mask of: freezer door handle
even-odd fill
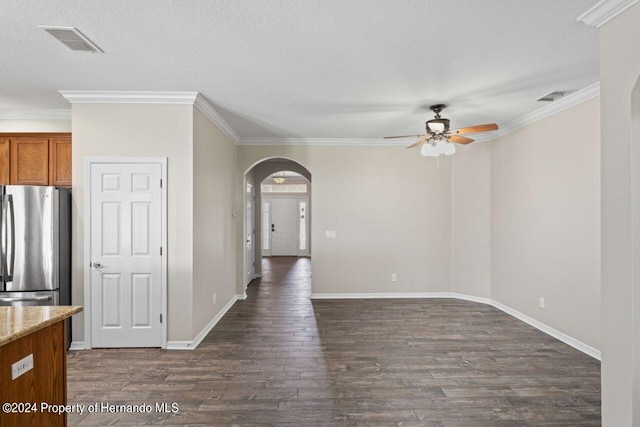
[[[52,299],[50,295],[46,296],[30,297],[0,297],[0,302],[9,302],[7,303],[16,302],[36,302],[47,301]]]
[[[14,204],[12,195],[7,195],[9,211],[9,216],[11,223],[10,231],[11,231],[10,239],[11,245],[11,262],[7,265],[10,265],[10,271],[7,271],[7,275],[6,282],[13,281],[14,270],[15,268],[15,252],[16,254],[15,245],[15,225]],[[7,262],[6,258],[9,254],[5,254],[5,263]]]
[[[6,215],[6,197],[0,194],[0,286],[0,290],[5,291],[4,286],[7,281],[7,271],[6,248],[7,244]]]

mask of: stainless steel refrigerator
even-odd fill
[[[70,190],[44,186],[10,186],[0,186],[0,306],[71,305],[71,197]]]

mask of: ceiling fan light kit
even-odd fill
[[[463,144],[468,144],[474,141],[473,139],[461,136],[462,134],[483,132],[497,130],[498,128],[497,124],[486,124],[462,128],[454,130],[450,130],[450,120],[446,118],[442,118],[440,114],[447,105],[441,104],[431,105],[430,109],[435,113],[435,118],[426,122],[426,134],[385,137],[385,139],[394,138],[398,138],[417,137],[422,139],[406,148],[412,148],[421,146],[421,155],[431,157],[438,157],[442,154],[447,155],[451,155],[455,153],[455,147],[452,143]]]
[[[451,143],[444,140],[440,140],[435,144],[431,143],[423,144],[420,151],[421,155],[429,157],[438,157],[442,154],[449,156],[455,154],[455,146]]]

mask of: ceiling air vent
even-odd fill
[[[96,53],[103,53],[105,52],[89,39],[76,28],[72,27],[39,26],[55,38],[64,44],[72,50],[77,51]]]
[[[574,91],[553,91],[543,96],[535,101],[551,102],[555,101],[573,92]]]

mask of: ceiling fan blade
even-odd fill
[[[453,135],[448,138],[450,142],[452,142],[460,144],[468,144],[474,141],[475,140],[466,137],[455,135]]]
[[[458,135],[470,133],[476,133],[497,130],[499,125],[495,124],[488,124],[472,126],[450,131],[451,135]]]
[[[407,147],[407,149],[408,149],[420,146],[427,142],[432,138],[429,137],[424,139],[423,139]]]
[[[419,135],[413,135],[395,136],[391,136],[383,137],[383,139],[403,138],[414,137],[423,137],[428,135],[426,134],[421,134]]]

